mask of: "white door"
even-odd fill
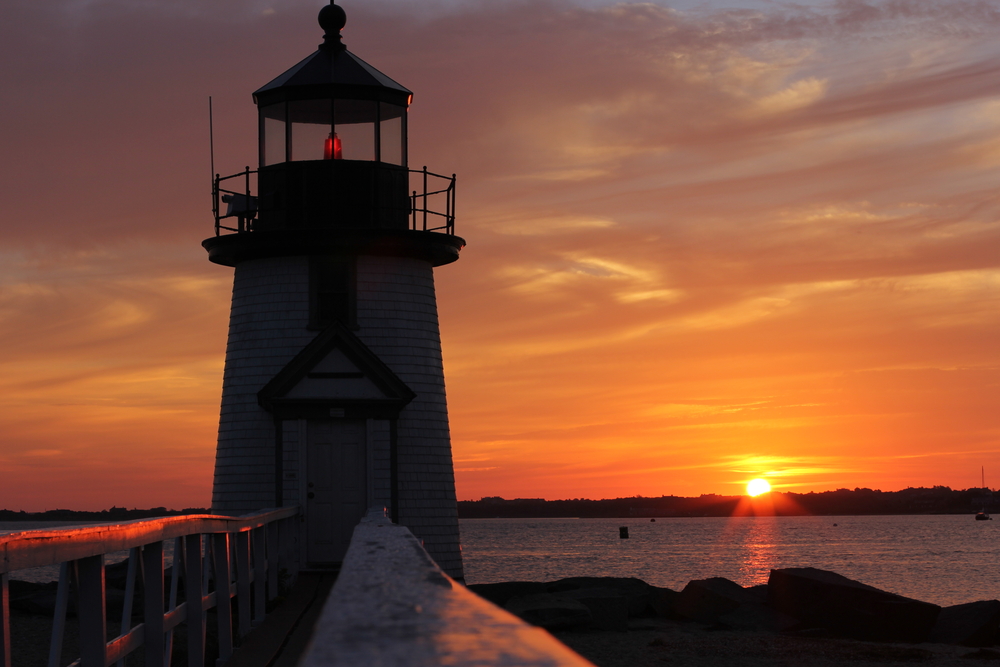
[[[307,472],[306,527],[307,561],[311,564],[325,564],[343,561],[353,530],[363,516],[367,505],[365,421],[332,419],[334,420],[309,420],[307,426]]]

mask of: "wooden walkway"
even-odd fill
[[[336,579],[336,573],[301,572],[293,588],[282,602],[270,612],[262,623],[251,631],[232,655],[227,667],[296,667],[304,654],[319,615]]]

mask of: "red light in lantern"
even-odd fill
[[[324,151],[324,159],[342,159],[342,144],[338,135],[334,132],[325,140]]]

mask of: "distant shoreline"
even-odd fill
[[[707,494],[696,497],[663,496],[659,497],[634,497],[596,500],[582,499],[567,500],[483,498],[477,501],[458,501],[458,518],[665,518],[759,516],[839,516],[962,515],[974,514],[983,509],[991,512],[995,506],[993,490],[977,488],[960,490],[938,486],[930,488],[912,488],[891,492],[858,488],[805,494],[774,492],[756,497]]]
[[[886,492],[864,488],[846,489],[816,493],[787,493],[775,491],[755,498],[706,494],[696,497],[663,496],[657,497],[640,496],[597,500],[583,499],[548,500],[539,498],[504,499],[498,496],[457,502],[458,518],[641,518],[645,519],[750,516],[876,516],[921,515],[970,515],[982,510],[993,511],[997,504],[993,490],[982,488],[955,490],[942,486]],[[168,509],[164,507],[145,509],[112,508],[100,511],[80,511],[61,509],[33,512],[0,510],[0,522],[37,521],[118,521],[170,516],[212,513],[206,508]]]
[[[7,510],[0,510],[0,523],[43,522],[47,523],[58,522],[80,522],[97,523],[151,518],[169,516],[176,516],[196,514],[210,514],[212,510],[203,508],[188,508],[181,510],[167,509],[162,507],[147,509],[130,509],[114,507],[108,510],[96,511],[80,511],[65,509],[48,510],[43,512],[31,512]]]

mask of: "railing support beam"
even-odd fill
[[[78,603],[80,658],[80,667],[106,667],[107,642],[104,554],[78,559]]]
[[[48,667],[60,667],[60,663],[66,623],[69,595],[71,571],[69,562],[62,562],[60,566],[60,577],[57,589],[49,656]]]
[[[279,564],[279,529],[281,522],[273,522],[263,527],[266,531],[267,541],[267,596],[268,601],[272,600],[278,596]]]
[[[266,613],[265,600],[266,596],[265,587],[267,576],[267,562],[265,556],[265,526],[251,531],[254,575],[254,601],[253,624],[255,626],[263,622]]]
[[[0,574],[0,667],[11,667],[11,646],[9,596],[9,575],[5,573]]]
[[[236,562],[237,590],[238,616],[238,633],[241,640],[249,633],[252,627],[251,616],[251,581],[250,558],[250,531],[245,531],[232,535],[235,542]]]
[[[228,532],[212,535],[213,543],[213,552],[218,629],[219,655],[217,665],[224,665],[232,655],[233,649],[232,625],[230,545]]]
[[[164,655],[164,583],[163,542],[159,541],[144,546],[142,554],[144,565],[144,627],[145,667],[163,667]]]
[[[205,613],[202,603],[203,596],[202,581],[202,534],[185,536],[185,601],[188,629],[188,666],[193,667],[204,667],[205,659]],[[177,562],[175,557],[175,568]]]

